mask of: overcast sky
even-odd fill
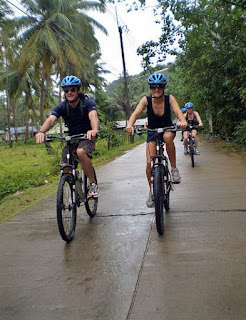
[[[100,31],[96,29],[96,36],[100,44],[102,56],[100,62],[105,63],[104,68],[112,72],[111,74],[105,75],[106,79],[110,82],[117,79],[123,72],[122,57],[121,53],[120,40],[117,23],[116,12],[117,11],[119,24],[123,29],[123,41],[126,67],[128,74],[132,75],[137,74],[143,70],[141,67],[141,57],[137,56],[136,50],[141,45],[147,41],[154,40],[152,41],[157,41],[161,33],[161,25],[155,23],[156,18],[153,13],[153,7],[156,3],[156,0],[146,0],[147,8],[143,11],[141,10],[128,13],[124,3],[118,3],[117,5],[107,4],[107,9],[106,13],[102,14],[93,11],[90,15],[97,20],[109,31],[107,36]],[[21,0],[9,0],[18,7],[22,8],[20,4]],[[175,61],[173,57],[168,57],[167,62]],[[19,15],[23,15],[23,13],[15,9],[16,13]],[[129,30],[127,32],[124,26]],[[129,0],[129,4],[133,2]]]
[[[147,8],[143,11],[141,10],[128,13],[124,3],[117,4],[117,9],[119,24],[122,28],[126,24],[128,31],[123,31],[123,41],[126,67],[128,74],[132,75],[137,74],[143,70],[141,66],[141,57],[137,55],[136,51],[138,47],[147,41],[152,40],[156,42],[161,34],[161,25],[155,23],[156,18],[153,13],[153,7],[157,0],[146,0]],[[101,46],[102,56],[102,60],[107,63],[105,67],[113,73],[107,76],[108,82],[117,79],[119,75],[123,73],[123,69],[119,34],[117,24],[115,10],[115,6],[107,4],[108,9],[106,14],[100,15],[100,22],[108,31],[108,36],[103,35],[99,30],[96,34]],[[174,61],[174,57],[168,57],[168,62]],[[95,15],[99,17],[99,14]]]

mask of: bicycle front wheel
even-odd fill
[[[193,168],[194,166],[194,142],[192,138],[190,141],[190,150],[191,164]]]
[[[76,204],[73,200],[73,176],[69,174],[66,174],[61,177],[57,193],[57,220],[59,231],[61,236],[64,241],[69,242],[73,239],[75,232],[76,223],[77,215],[77,208]]]
[[[95,197],[87,198],[87,196],[89,188],[89,181],[87,177],[83,171],[83,189],[85,196],[86,200],[85,202],[85,206],[87,214],[91,217],[94,217],[97,211],[98,203],[98,197]],[[95,171],[93,168],[96,182],[97,185],[97,180]]]
[[[153,189],[155,208],[155,214],[157,231],[161,236],[164,232],[164,214],[163,205],[164,201],[163,196],[164,191],[163,176],[163,168],[158,165],[154,167],[153,174],[154,174],[153,179]]]

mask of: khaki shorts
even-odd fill
[[[77,157],[76,150],[79,148],[81,148],[85,150],[89,158],[92,158],[92,152],[94,151],[95,147],[96,139],[92,139],[94,140],[75,140],[71,141],[71,151],[73,156],[76,157]],[[67,159],[68,145],[66,145],[63,150],[62,152],[61,163],[66,163],[67,161]]]

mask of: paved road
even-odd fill
[[[246,183],[246,162],[225,155],[214,149],[213,145],[204,142],[200,143],[201,156],[196,156],[196,168],[191,168],[189,157],[182,154],[182,146],[178,135],[176,139],[178,166],[182,174],[182,183],[176,186],[171,195],[171,209],[166,218],[166,228],[164,237],[159,237],[155,228],[153,210],[146,208],[145,203],[148,190],[145,178],[144,145],[140,146],[97,171],[100,184],[100,203],[97,217],[90,219],[83,209],[79,209],[79,216],[75,239],[69,244],[65,244],[58,234],[55,216],[55,196],[41,202],[0,226],[0,314],[2,320],[61,320],[69,318],[75,320],[185,320],[236,320],[246,319],[246,213],[245,207]]]

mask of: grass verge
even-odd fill
[[[240,144],[236,142],[225,141],[225,140],[218,138],[208,138],[204,136],[199,136],[200,139],[210,143],[214,145],[215,147],[216,148],[229,155],[239,158],[243,160],[246,160],[246,145],[244,144]]]
[[[56,193],[59,180],[59,176],[53,177],[52,181],[50,181],[46,184],[41,186],[35,187],[31,187],[23,191],[17,192],[13,194],[9,195],[5,197],[3,202],[0,203],[0,223],[1,223],[7,220],[44,199]],[[93,159],[93,164],[96,169],[112,161],[116,158],[124,154],[128,150],[132,149],[138,145],[144,142],[143,140],[136,140],[134,144],[122,145],[117,148],[109,150],[105,155]]]

